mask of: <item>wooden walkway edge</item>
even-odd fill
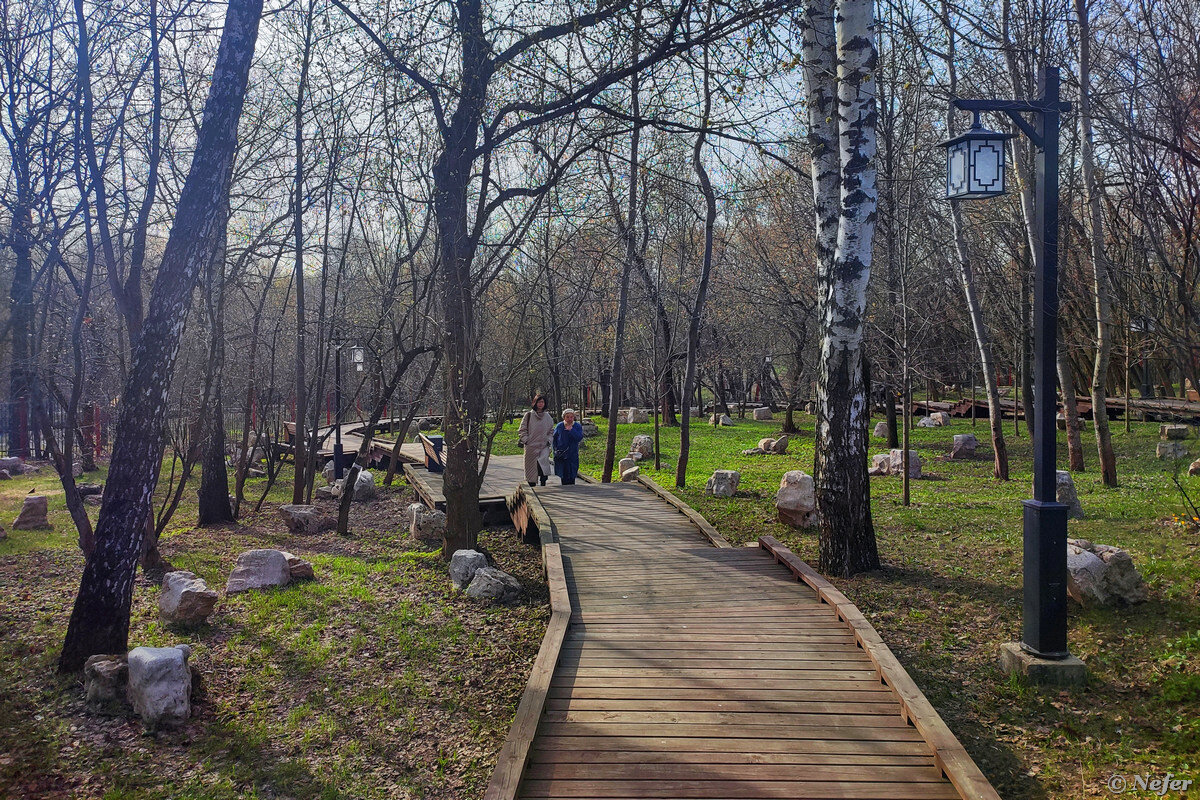
[[[506,502],[517,532],[540,544],[551,601],[551,619],[484,799],[561,798],[851,798],[1000,800],[997,793],[862,613],[831,584],[771,536],[760,537],[757,548],[733,548],[701,515],[656,483],[644,477],[637,483],[535,488],[519,485]]]

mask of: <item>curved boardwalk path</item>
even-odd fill
[[[892,800],[999,797],[856,608],[817,574],[768,536],[755,548],[731,547],[696,513],[648,482],[520,489],[509,503],[518,527],[540,535],[552,594],[553,617],[523,700],[485,797],[491,800],[514,798],[884,798]]]

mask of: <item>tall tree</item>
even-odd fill
[[[1090,15],[1090,0],[1074,0],[1079,26],[1079,93],[1078,112],[1081,146],[1080,153],[1088,215],[1090,252],[1093,271],[1094,317],[1096,343],[1091,384],[1094,428],[1102,480],[1106,486],[1117,486],[1116,462],[1112,444],[1106,401],[1107,378],[1112,344],[1110,331],[1111,311],[1109,266],[1105,247],[1102,208],[1102,192],[1097,182],[1091,94],[1092,38]]]
[[[262,11],[262,0],[229,0],[222,35],[197,145],[151,294],[150,306],[133,357],[123,394],[110,468],[95,534],[95,546],[86,563],[58,665],[61,672],[77,672],[91,654],[126,652],[134,578],[165,445],[166,403],[193,292],[200,274],[214,259],[228,197],[232,165],[237,145],[237,133]]]
[[[826,574],[847,575],[878,568],[879,562],[871,513],[867,457],[869,410],[864,346],[865,314],[877,204],[875,74],[877,62],[873,0],[840,0],[836,8],[835,51],[827,44],[821,48],[821,81],[835,81],[834,91],[825,90],[828,96],[837,98],[838,194],[819,195],[816,199],[818,220],[837,215],[837,239],[831,261],[821,321],[822,337],[818,371],[818,425],[816,433],[815,487],[820,529],[819,566]],[[829,23],[813,23],[813,29],[828,31]],[[820,17],[833,16],[821,8]]]

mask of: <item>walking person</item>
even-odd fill
[[[576,481],[579,465],[579,445],[584,437],[582,426],[575,420],[576,414],[574,409],[568,408],[563,410],[563,420],[554,428],[553,437],[555,473],[560,477],[563,485],[573,485]]]
[[[554,419],[546,410],[548,401],[540,394],[534,397],[531,409],[523,415],[518,432],[518,445],[524,449],[524,463],[525,477],[531,487],[537,484],[545,485],[552,468],[550,461],[551,440],[555,427]]]

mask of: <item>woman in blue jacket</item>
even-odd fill
[[[553,442],[555,461],[554,466],[555,474],[559,476],[563,485],[571,485],[575,484],[579,466],[579,444],[584,437],[582,426],[575,421],[576,413],[574,409],[568,408],[563,410],[562,421],[558,423],[553,432]]]

